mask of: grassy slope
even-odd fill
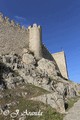
[[[68,111],[72,106],[73,108],[74,103],[76,103],[80,98],[80,97],[76,96],[77,97],[69,98],[68,101],[68,108],[65,110]]]
[[[43,112],[42,116],[26,116],[26,119],[24,120],[62,120],[63,119],[63,115],[62,115],[59,113],[58,113],[53,109],[49,106],[47,105],[42,104],[44,103],[32,101],[23,99],[24,98],[20,98],[18,99],[20,103],[16,106],[15,104],[15,106],[10,108],[10,110],[9,108],[10,112],[15,112],[16,109],[19,109],[20,111],[20,113],[26,110],[27,109],[29,113],[30,111],[34,112],[32,111],[36,112],[40,110],[42,111],[40,112]],[[0,120],[2,119],[3,120],[6,118],[6,120],[10,120],[11,118],[9,114],[7,117],[0,116]],[[17,116],[15,120],[18,120],[18,116]]]
[[[49,92],[43,89],[30,84],[25,85],[24,83],[23,85],[19,86],[16,87],[16,89],[6,90],[2,93],[5,94],[5,98],[0,99],[0,105],[5,105],[5,104],[14,102],[17,104],[12,105],[9,110],[11,112],[9,113],[15,112],[16,109],[19,109],[20,110],[20,114],[27,109],[29,113],[31,110],[31,112],[35,111],[33,112],[38,112],[40,109],[42,113],[43,111],[43,115],[41,116],[35,116],[37,117],[31,116],[26,116],[26,119],[24,120],[63,120],[64,115],[61,114],[56,112],[56,110],[52,108],[48,105],[43,104],[43,103],[30,100],[29,99],[29,98],[41,95],[45,93],[49,93]],[[69,105],[67,110],[72,107],[74,103],[78,100],[78,97],[74,98],[68,99],[68,103]],[[10,114],[6,117],[2,115],[0,115],[0,120],[12,120],[10,116]],[[22,97],[21,94],[22,92],[26,92],[28,94],[24,97]],[[19,120],[19,116],[18,116],[13,120]]]
[[[40,109],[42,113],[43,111],[43,115],[41,116],[34,116],[36,117],[32,116],[26,116],[26,119],[24,120],[62,120],[63,116],[64,115],[60,115],[62,114],[56,112],[56,110],[55,110],[49,106],[44,104],[40,102],[32,101],[27,98],[29,98],[44,94],[45,93],[50,93],[45,90],[41,88],[37,87],[36,87],[33,85],[28,84],[25,86],[24,84],[22,87],[22,85],[18,87],[15,88],[17,89],[6,90],[4,91],[5,95],[9,95],[12,94],[12,96],[5,97],[5,99],[1,99],[0,102],[1,105],[5,105],[6,103],[10,103],[15,102],[16,104],[10,107],[9,111],[11,112],[9,113],[15,112],[16,109],[19,109],[20,111],[20,113],[26,110],[27,109],[29,113],[31,111],[38,112]],[[11,118],[9,114],[7,117],[6,117],[2,115],[0,115],[0,120],[11,120]],[[20,96],[16,96],[16,92],[17,93],[21,94],[21,92],[27,92],[27,96],[25,97]],[[19,120],[19,116],[18,115],[15,119],[15,120]]]

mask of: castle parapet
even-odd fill
[[[4,20],[3,15],[0,11],[0,22],[3,22]]]
[[[12,26],[15,26],[15,22],[16,21],[12,20],[10,21]]]
[[[8,17],[4,17],[4,21],[8,24],[10,24],[10,19]]]
[[[27,30],[25,26],[22,26],[21,29],[23,30]]]

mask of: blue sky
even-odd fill
[[[15,20],[23,25],[27,26],[26,27],[34,23],[40,24],[42,26],[43,30],[43,41],[51,53],[59,52],[63,49],[64,50],[66,54],[68,70],[69,74],[69,78],[74,81],[80,83],[80,0],[0,0],[0,11],[4,13],[4,15],[10,17],[10,19],[14,19]]]

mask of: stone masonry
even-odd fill
[[[53,54],[52,55],[56,62],[63,77],[67,78],[68,80],[68,75],[67,66],[66,59],[64,51],[60,52]]]
[[[29,49],[34,55],[37,60],[41,59],[42,58],[48,59],[55,62],[56,66],[57,66],[58,63],[56,59],[53,58],[56,58],[51,55],[51,54],[42,42],[42,32],[41,27],[36,24],[32,24],[34,25],[27,27],[29,28],[23,28],[25,27],[18,25],[20,24],[16,24],[13,20],[9,20],[9,18],[7,17],[3,17],[3,15],[4,14],[0,13],[0,54],[7,54],[12,52],[17,54],[22,55],[22,52],[24,48]],[[59,54],[60,58],[57,60],[60,61],[62,63],[61,61],[65,61],[59,66],[58,66],[61,72],[64,77],[68,78],[67,72],[67,68],[62,66],[65,66],[64,62],[65,63],[66,63],[65,58],[61,55],[63,54]]]

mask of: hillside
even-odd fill
[[[25,53],[23,50],[23,54],[24,55],[20,56],[17,54],[13,53],[0,55],[0,108],[1,112],[0,116],[0,120],[11,120],[12,118],[16,120],[54,120],[62,120],[63,118],[63,114],[65,114],[65,110],[67,109],[68,105],[68,98],[73,98],[79,96],[80,91],[80,87],[78,84],[74,83],[69,80],[64,78],[61,74],[59,70],[54,61],[51,61],[43,58],[39,60],[36,60],[36,59],[32,53],[28,50],[26,49]],[[40,110],[42,113],[43,114],[39,116],[37,115],[34,116],[35,113],[33,113],[33,116],[27,116],[24,112],[27,110],[31,112],[37,112]],[[21,113],[23,113],[25,114],[21,114]]]

